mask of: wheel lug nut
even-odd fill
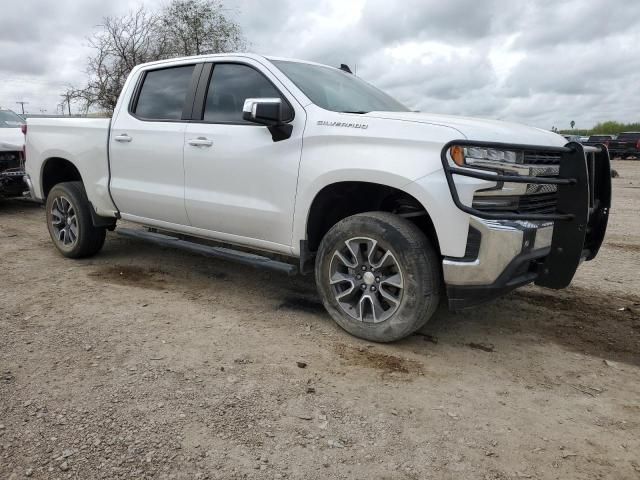
[[[379,283],[380,281],[380,277],[376,277],[376,282]]]
[[[376,288],[373,284],[371,287],[371,291],[375,292],[376,290]]]
[[[366,265],[364,265],[361,267],[362,271],[366,271],[367,269]]]
[[[366,290],[366,284],[362,284],[361,287],[362,290]]]
[[[362,279],[362,275],[358,274],[357,277],[358,280]]]

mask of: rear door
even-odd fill
[[[212,236],[234,242],[279,251],[290,252],[292,225],[303,132],[306,118],[304,110],[291,96],[286,95],[278,80],[254,61],[247,59],[236,62],[226,61],[207,65],[204,69],[193,111],[194,118],[187,128],[185,136],[185,200],[187,212],[193,226],[208,231]],[[267,127],[247,122],[242,119],[243,102],[248,98],[270,98],[281,97],[293,129],[291,138],[275,142]]]
[[[193,99],[202,64],[187,64],[166,68],[149,69],[141,74],[130,104],[122,107],[113,122],[109,141],[111,176],[110,189],[115,202],[123,217],[135,220],[152,220],[181,225],[189,225],[184,205],[184,162],[183,157],[184,135],[193,104]]]

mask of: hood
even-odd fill
[[[20,128],[0,128],[0,151],[15,151],[22,150],[25,142],[25,138]]]
[[[568,142],[561,136],[549,131],[516,123],[467,117],[413,112],[370,112],[367,116],[377,118],[445,126],[457,130],[460,134],[460,138],[471,140],[547,146],[563,146]]]

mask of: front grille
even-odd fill
[[[526,194],[529,195],[547,193],[557,192],[557,185],[549,184],[527,184]]]
[[[520,197],[518,205],[517,213],[530,213],[539,214],[556,213],[557,197],[558,186],[551,184],[527,184],[526,195]],[[530,165],[536,165],[539,167],[532,167],[530,170],[530,176],[558,177],[559,173],[561,159],[561,155],[557,153],[539,152],[524,152],[524,163]]]
[[[484,212],[504,212],[522,214],[544,214],[555,213],[557,202],[557,191],[552,192],[518,196],[483,196],[474,198],[473,207]]]
[[[501,212],[519,214],[552,214],[556,212],[558,186],[553,184],[543,184],[531,183],[526,185],[525,194],[520,196],[475,196],[473,207],[485,212]],[[536,177],[558,177],[560,167],[561,155],[556,153],[525,151],[524,156],[524,165],[529,166],[528,175]]]
[[[556,190],[555,192],[544,193],[524,196],[520,197],[517,209],[517,213],[529,214],[533,213],[538,214],[544,214],[553,213],[556,211],[557,199],[558,195]]]
[[[526,151],[524,154],[524,164],[533,165],[559,165],[561,160],[561,155],[556,153],[537,152]]]

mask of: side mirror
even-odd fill
[[[291,137],[293,126],[289,123],[284,123],[284,116],[282,99],[278,98],[247,98],[244,103],[242,118],[246,121],[267,126],[272,136],[274,142],[285,140]]]
[[[243,110],[243,120],[268,126],[274,126],[283,124],[282,100],[279,98],[249,98],[245,100]]]

